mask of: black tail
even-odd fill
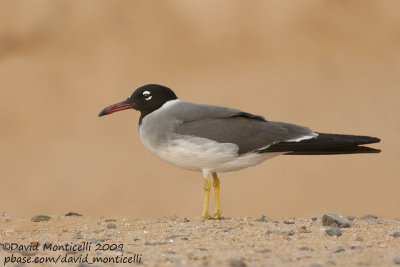
[[[367,153],[379,153],[380,150],[364,146],[361,145],[381,142],[379,138],[364,136],[333,134],[329,134],[319,133],[318,138],[309,139],[298,142],[280,142],[260,151],[260,153],[269,152],[289,152],[285,155],[319,155],[342,154]]]

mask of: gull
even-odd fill
[[[364,146],[366,144],[377,143],[381,139],[374,137],[353,135],[318,133],[307,127],[286,123],[267,120],[262,116],[256,115],[236,109],[211,105],[193,103],[178,99],[175,93],[167,87],[156,84],[149,84],[138,88],[125,100],[105,108],[100,112],[99,116],[107,115],[121,110],[132,109],[140,111],[139,126],[139,135],[145,147],[162,160],[185,169],[202,172],[204,177],[204,203],[201,218],[222,218],[222,212],[220,206],[220,182],[217,173],[230,172],[239,170],[256,165],[266,160],[279,155],[321,155],[367,153],[379,153],[380,150]],[[209,211],[209,198],[211,187],[211,179],[215,194],[215,211],[211,217]]]

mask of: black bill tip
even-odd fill
[[[107,108],[103,109],[98,115],[98,117],[100,117],[109,114],[107,112]]]

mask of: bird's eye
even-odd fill
[[[149,91],[145,91],[144,90],[143,95],[145,98],[145,100],[150,100],[152,97]]]

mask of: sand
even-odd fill
[[[400,231],[398,222],[400,202],[400,146],[396,145],[400,137],[399,111],[400,107],[400,21],[398,0],[361,1],[210,1],[92,1],[50,0],[22,1],[0,1],[0,189],[0,211],[12,217],[0,216],[0,266],[9,256],[19,257],[66,256],[64,251],[43,251],[44,244],[91,244],[92,251],[70,254],[76,258],[130,256],[148,266],[260,266],[331,266],[384,266],[391,265],[400,254],[400,239],[390,235]],[[171,87],[182,100],[231,107],[263,116],[272,121],[283,121],[311,127],[319,132],[377,136],[383,141],[372,146],[382,150],[381,154],[326,156],[279,156],[253,168],[221,175],[221,207],[227,219],[216,221],[186,221],[182,217],[200,214],[204,197],[202,174],[177,168],[159,160],[144,147],[138,135],[137,126],[140,114],[131,110],[99,118],[98,114],[104,107],[125,99],[134,89],[148,83],[158,83]],[[321,221],[322,215],[331,212],[360,217],[366,214],[377,214],[380,219],[356,220],[337,237],[328,236]],[[6,252],[3,245],[12,242],[22,245],[38,245],[39,251]],[[34,222],[29,218],[36,214],[52,215],[49,221]],[[123,251],[93,251],[98,243],[103,248],[123,248]],[[70,210],[82,213],[83,217],[64,217],[63,213]],[[283,219],[295,215],[294,224],[286,224]],[[257,222],[263,213],[273,221]],[[15,262],[6,266],[21,266]],[[164,217],[173,214],[179,217]]]
[[[308,218],[290,218],[278,221],[261,218],[237,217],[202,221],[172,216],[155,219],[147,218],[97,218],[82,216],[60,216],[52,216],[49,221],[34,222],[28,219],[20,219],[3,216],[0,225],[0,236],[2,244],[0,248],[1,264],[7,261],[48,257],[58,260],[57,266],[102,266],[98,263],[90,264],[96,257],[104,261],[118,262],[106,266],[129,266],[128,261],[140,263],[144,266],[352,266],[390,266],[400,259],[400,253],[400,231],[400,220],[380,219],[353,219],[349,228],[341,228],[341,236],[328,236],[326,231],[331,226],[323,226],[320,217]],[[45,263],[27,266],[54,266],[54,264]],[[22,266],[15,262],[6,264],[6,266]],[[75,259],[79,263],[65,263],[61,260],[71,261]],[[14,251],[10,251],[8,244],[13,244]],[[15,251],[16,243],[22,251]]]
[[[379,154],[323,156],[281,156],[238,172],[221,174],[221,207],[225,215],[231,217],[257,217],[264,213],[273,218],[309,217],[330,212],[360,216],[371,213],[384,218],[398,218],[400,202],[400,147],[396,145],[400,137],[399,111],[400,107],[400,21],[398,0],[366,1],[306,1],[183,1],[80,1],[60,0],[16,1],[0,1],[0,126],[0,188],[8,188],[0,194],[1,211],[20,218],[29,218],[36,214],[58,214],[73,210],[92,217],[117,217],[132,216],[156,218],[173,214],[181,217],[201,214],[203,198],[203,177],[201,173],[184,170],[163,162],[146,149],[140,140],[137,127],[140,114],[134,111],[125,111],[99,118],[98,114],[104,107],[125,99],[138,87],[148,83],[158,83],[171,87],[179,98],[188,101],[229,107],[264,116],[269,120],[287,122],[307,126],[318,132],[376,136],[383,141],[372,146],[383,151]]]

